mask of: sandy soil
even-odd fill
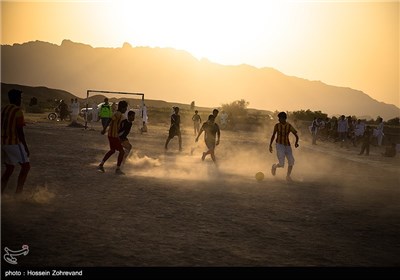
[[[373,147],[369,157],[357,155],[359,148],[340,148],[332,143],[324,143],[314,146],[303,140],[295,151],[296,164],[293,173],[294,183],[285,182],[285,170],[279,168],[274,178],[269,170],[277,157],[267,151],[271,130],[250,133],[222,131],[221,143],[216,152],[220,165],[217,170],[208,157],[203,163],[200,158],[204,148],[204,143],[195,144],[191,127],[184,128],[183,142],[184,151],[179,154],[177,139],[172,139],[167,154],[163,150],[168,128],[166,124],[149,124],[148,133],[140,134],[136,128],[129,137],[135,148],[135,153],[123,167],[126,176],[115,175],[116,154],[105,164],[106,174],[97,172],[96,167],[108,148],[107,137],[100,134],[99,123],[87,129],[68,127],[66,123],[36,120],[29,123],[25,131],[31,151],[31,169],[22,199],[15,198],[14,193],[18,168],[2,197],[1,230],[2,246],[18,251],[24,244],[29,245],[29,255],[17,257],[19,265],[28,266],[209,266],[400,266],[400,198],[399,155],[395,158],[383,158],[378,147]],[[253,176],[259,171],[265,172],[265,179],[260,183]]]

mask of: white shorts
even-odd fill
[[[286,146],[282,144],[276,143],[277,157],[279,161],[279,165],[282,167],[284,167],[285,160],[285,156],[287,158],[289,167],[294,165],[294,158],[292,152],[291,146]]]
[[[4,162],[7,164],[12,165],[16,165],[17,163],[21,163],[20,164],[29,162],[29,159],[22,143],[18,143],[20,144],[8,145],[2,145],[2,155],[4,158]]]

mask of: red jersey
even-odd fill
[[[297,132],[292,125],[286,122],[285,124],[279,123],[277,123],[274,127],[274,132],[278,133],[277,134],[276,143],[282,144],[286,146],[290,146],[289,137],[289,133],[291,132],[295,134],[297,134]]]
[[[109,127],[108,136],[111,137],[118,138],[119,136],[119,132],[122,120],[124,115],[119,111],[117,111],[113,114]]]
[[[1,112],[1,145],[12,145],[20,143],[17,132],[17,128],[25,125],[23,112],[20,107],[13,104],[9,104],[4,107]]]

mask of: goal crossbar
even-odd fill
[[[134,95],[136,95],[141,96],[142,104],[144,104],[144,93],[134,92],[127,92],[111,91],[99,90],[95,90],[89,89],[88,91],[87,89],[86,107],[86,111],[87,113],[88,111],[89,103],[88,105],[89,97],[90,93],[98,93],[115,94]],[[85,129],[87,129],[87,122],[88,124],[87,116],[88,114],[86,113],[85,116]],[[142,113],[143,115],[143,110]]]

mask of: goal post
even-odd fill
[[[141,108],[142,108],[141,112],[141,116],[143,119],[143,115],[144,97],[144,93],[134,92],[126,92],[112,91],[98,90],[88,89],[87,92],[86,104],[85,125],[85,129],[87,129],[88,117],[89,100],[90,93],[91,94],[95,93],[106,94],[112,94],[131,95],[140,96],[141,98]]]

